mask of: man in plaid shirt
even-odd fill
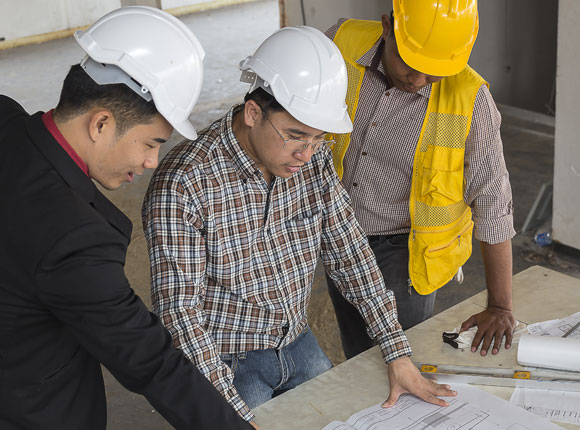
[[[365,236],[355,219],[348,196],[335,173],[326,132],[345,133],[353,128],[345,106],[346,69],[338,48],[319,31],[308,27],[288,27],[273,34],[241,64],[242,80],[253,83],[243,104],[233,106],[225,116],[201,132],[197,140],[182,142],[167,155],[152,178],[144,203],[143,216],[151,263],[153,307],[173,336],[174,341],[246,420],[254,420],[250,409],[332,367],[308,327],[306,312],[318,256],[346,299],[355,305],[367,323],[369,334],[377,340],[389,368],[391,394],[385,406],[393,405],[402,392],[411,392],[435,404],[446,405],[437,395],[455,395],[448,388],[423,379],[409,358],[411,350],[397,318],[393,293],[387,289]]]

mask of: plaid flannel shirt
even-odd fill
[[[221,354],[282,347],[292,342],[307,326],[306,314],[317,260],[320,255],[326,270],[348,300],[355,304],[367,322],[370,336],[377,338],[386,362],[411,354],[410,347],[397,319],[394,295],[386,288],[364,233],[355,219],[348,196],[335,173],[328,148],[321,150],[297,173],[287,179],[275,177],[269,185],[252,159],[242,150],[232,130],[233,114],[241,109],[235,105],[227,115],[203,131],[196,141],[184,141],[169,152],[156,171],[148,189],[143,208],[143,222],[151,260],[153,308],[171,333],[175,343],[246,420],[254,417],[233,386],[233,372],[219,359]]]

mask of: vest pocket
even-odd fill
[[[458,268],[464,264],[471,255],[472,247],[472,242],[473,222],[470,218],[467,223],[462,225],[454,235],[452,240],[432,244],[426,248],[424,257],[429,284],[437,286],[442,286],[451,280]]]
[[[428,145],[427,149],[423,156],[422,167],[418,172],[420,176],[420,200],[424,203],[430,206],[447,206],[463,200],[463,176],[464,150],[461,148],[444,147],[435,145]]]
[[[440,171],[424,168],[421,186],[421,201],[430,206],[435,206],[439,207],[452,205],[458,201],[462,200],[463,180],[463,171]]]

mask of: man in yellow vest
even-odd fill
[[[354,126],[352,133],[337,136],[333,151],[335,167],[352,200],[356,216],[368,237],[388,287],[395,293],[400,324],[407,329],[430,317],[434,307],[435,291],[454,278],[461,283],[463,277],[461,268],[471,254],[472,231],[481,243],[488,293],[488,308],[463,322],[461,330],[478,326],[470,349],[475,353],[481,343],[481,355],[485,355],[492,345],[492,354],[497,354],[505,336],[505,348],[510,348],[515,321],[512,314],[511,278],[512,274],[511,239],[514,235],[511,188],[503,156],[500,129],[501,118],[485,82],[467,63],[478,32],[477,0],[394,0],[392,15],[382,15],[382,22],[342,19],[326,33],[339,47],[347,65],[349,80],[347,103]],[[329,290],[337,315],[345,354],[350,358],[372,346],[361,317],[338,292],[337,280],[327,275]]]

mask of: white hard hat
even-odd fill
[[[240,66],[242,73],[240,80],[252,84],[249,93],[258,87],[264,88],[296,119],[306,125],[320,130],[335,133],[347,133],[352,131],[352,123],[345,103],[348,81],[345,63],[337,46],[319,30],[307,26],[284,27],[267,38],[259,47],[254,54],[241,61]]]
[[[77,31],[74,36],[88,57],[81,63],[87,73],[99,84],[122,83],[126,84],[147,100],[153,100],[158,111],[180,134],[189,139],[194,139],[198,136],[188,118],[199,96],[203,80],[203,60],[205,53],[197,38],[183,22],[169,14],[158,9],[144,6],[131,6],[115,10],[102,17],[85,31]]]

